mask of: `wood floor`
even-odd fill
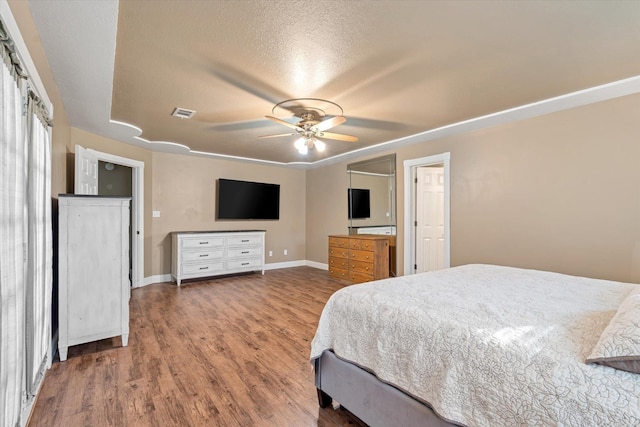
[[[158,284],[132,290],[129,347],[122,348],[120,337],[69,347],[68,361],[60,362],[56,359],[47,373],[29,423],[29,427],[42,426],[323,426],[363,425],[346,410],[318,407],[309,355],[310,346],[322,308],[331,294],[344,285],[327,277],[326,271],[305,267],[287,269],[267,271],[265,275],[253,274],[186,283],[179,288],[172,284]]]

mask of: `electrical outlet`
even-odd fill
[[[153,211],[153,217],[155,218],[159,218],[160,216],[160,211]]]
[[[272,257],[273,255],[273,251],[269,251],[269,257]]]
[[[288,253],[287,249],[284,249],[284,255],[287,255]]]

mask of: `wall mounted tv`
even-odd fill
[[[216,218],[220,220],[279,220],[280,185],[276,184],[272,184],[224,179],[218,179],[217,186],[216,209],[217,214]]]
[[[364,189],[348,188],[348,195],[349,219],[361,219],[370,218],[370,189]]]

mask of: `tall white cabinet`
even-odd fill
[[[127,346],[129,331],[129,304],[130,292],[129,269],[129,242],[130,198],[68,195],[59,195],[59,340],[58,347],[61,361],[66,360],[69,346],[122,335],[122,346]]]

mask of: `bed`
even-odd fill
[[[555,425],[578,426],[639,426],[640,420],[640,285],[578,277],[555,273],[489,265],[466,265],[438,271],[382,280],[343,288],[331,296],[323,310],[311,348],[310,357],[315,369],[315,381],[321,408],[337,401],[370,426],[532,426]]]

